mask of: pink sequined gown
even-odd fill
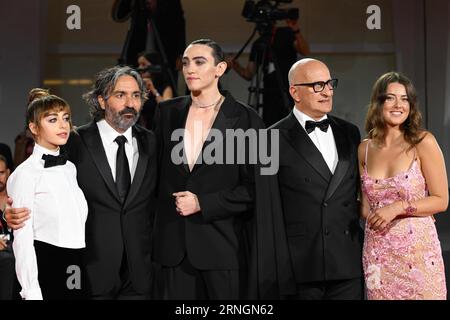
[[[441,248],[434,222],[431,216],[426,217],[413,217],[394,219],[383,231],[373,231],[366,226],[363,253],[363,263],[367,292],[367,299],[372,300],[423,300],[446,299],[446,288],[444,268]],[[371,210],[382,207],[401,200],[415,200],[423,198],[427,195],[426,183],[417,160],[414,160],[409,169],[392,177],[384,179],[376,179],[369,177],[366,164],[362,177],[362,190],[368,200]],[[366,162],[367,164],[367,149],[366,151]]]

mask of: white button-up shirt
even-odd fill
[[[97,122],[97,127],[98,127],[102,142],[111,171],[114,180],[115,182],[116,176],[116,160],[118,148],[118,144],[114,141],[119,135],[123,135],[127,140],[125,144],[125,152],[127,157],[130,170],[131,180],[133,182],[134,174],[136,169],[139,156],[138,149],[137,140],[132,135],[132,129],[131,127],[122,134],[118,133],[115,129],[113,129],[104,119]]]
[[[338,161],[338,155],[334,137],[331,126],[329,126],[328,130],[325,132],[316,127],[310,134],[307,133],[309,137],[320,152],[331,172],[334,174]],[[316,121],[296,108],[297,107],[293,107],[293,112],[295,116],[305,131],[306,133],[305,125],[308,120],[312,121]],[[327,115],[324,115],[319,121],[327,119]]]
[[[59,155],[59,151],[50,151],[35,143],[33,154],[15,170],[8,179],[7,186],[8,193],[13,200],[13,207],[17,208],[26,207],[31,211],[30,219],[26,221],[24,227],[14,232],[13,248],[16,261],[16,273],[22,288],[21,294],[22,298],[29,300],[43,299],[38,279],[38,272],[36,256],[34,248],[34,239],[59,247],[77,249],[85,247],[85,224],[88,212],[87,202],[82,191],[77,184],[76,175],[76,167],[72,162],[68,161],[63,165],[44,168],[43,154]]]

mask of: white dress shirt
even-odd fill
[[[136,169],[139,156],[138,147],[136,138],[132,136],[132,129],[131,127],[126,131],[122,134],[118,133],[115,129],[113,129],[104,119],[97,122],[97,127],[98,127],[102,142],[104,148],[114,181],[115,181],[116,177],[116,160],[118,148],[118,144],[114,141],[119,135],[123,135],[127,140],[125,144],[125,152],[127,157],[130,170],[131,182],[133,181],[134,175]]]
[[[22,288],[21,297],[27,300],[43,299],[38,279],[38,273],[36,255],[34,248],[34,239],[59,247],[77,249],[85,247],[85,224],[88,212],[88,208],[85,197],[76,180],[76,167],[72,162],[68,161],[63,165],[44,168],[43,154],[59,155],[59,151],[50,151],[35,143],[33,154],[15,170],[8,179],[7,186],[8,193],[13,200],[13,207],[17,208],[26,207],[31,211],[30,219],[26,221],[24,227],[14,232],[13,248],[16,260],[16,273]]]
[[[320,152],[331,172],[334,174],[338,161],[338,155],[334,137],[331,126],[329,126],[328,130],[325,132],[316,127],[310,134],[307,133],[309,137]],[[294,106],[293,111],[295,116],[305,131],[306,133],[305,125],[308,120],[312,121],[316,121],[296,108]],[[319,121],[327,119],[327,115],[324,115]]]

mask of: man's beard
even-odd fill
[[[4,192],[6,188],[6,183],[4,183],[0,182],[0,192]]]
[[[135,124],[139,118],[140,114],[140,110],[139,112],[135,110],[136,109],[130,107],[126,107],[122,110],[118,112],[116,112],[110,108],[106,107],[105,113],[105,117],[111,121],[111,125],[113,128],[125,131],[127,130]],[[128,118],[124,116],[126,114],[132,114],[134,118]]]

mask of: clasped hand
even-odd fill
[[[367,223],[370,228],[378,231],[382,230],[400,214],[402,209],[401,203],[397,202],[392,204],[379,208],[371,210],[367,218]]]
[[[196,213],[200,211],[202,211],[201,210],[198,199],[196,195],[188,191],[182,191],[184,192],[179,192],[172,194],[175,198],[175,203],[177,212],[182,216],[188,216]]]

